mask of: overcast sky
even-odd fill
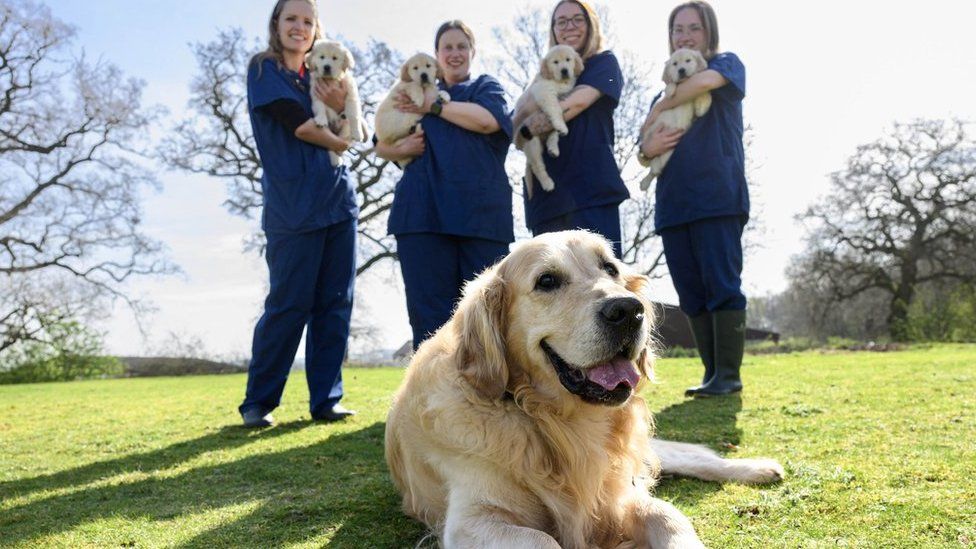
[[[828,191],[828,174],[841,168],[858,145],[876,139],[892,121],[924,117],[976,118],[976,58],[969,28],[976,15],[976,4],[966,1],[933,0],[925,4],[882,1],[825,0],[810,2],[741,2],[714,0],[721,31],[721,49],[738,53],[747,69],[746,123],[753,127],[754,140],[747,154],[755,161],[753,201],[762,205],[762,220],[768,231],[764,248],[747,256],[743,283],[749,295],[778,292],[785,287],[784,269],[791,255],[802,250],[802,235],[792,217]],[[145,231],[165,243],[186,274],[182,277],[139,281],[130,290],[153,300],[160,311],[151,319],[149,340],[140,337],[129,314],[122,308],[104,327],[110,353],[139,355],[160,347],[172,334],[184,339],[200,338],[209,354],[227,357],[247,357],[254,322],[261,311],[267,273],[262,257],[242,252],[242,240],[254,225],[231,215],[221,206],[225,193],[223,182],[159,170],[164,190],[145,199]],[[76,46],[146,81],[144,104],[165,105],[173,119],[182,118],[195,65],[188,43],[211,41],[222,28],[242,27],[248,35],[265,39],[267,20],[273,1],[239,0],[127,0],[58,0],[47,2],[56,16],[78,28]],[[552,2],[385,0],[319,1],[324,30],[361,44],[372,36],[403,52],[430,51],[435,29],[444,20],[459,18],[471,25],[483,55],[493,50],[491,28],[508,24],[517,10],[526,5],[550,7]],[[608,45],[617,52],[628,50],[657,65],[667,56],[666,19],[673,3],[614,0],[608,3],[616,42]],[[389,265],[358,283],[357,295],[381,329],[383,347],[398,347],[410,334],[398,268]],[[677,301],[667,279],[655,288],[660,301]],[[476,57],[473,73],[483,71]]]

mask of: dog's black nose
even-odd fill
[[[327,65],[323,67],[323,71],[327,74],[331,73],[331,66]]]
[[[569,77],[569,72],[567,68],[562,68],[561,71],[561,75],[563,79],[565,79]]]
[[[422,73],[420,76],[420,78],[421,82],[426,83],[429,81],[429,77],[427,73]]]
[[[686,75],[686,70],[685,68],[681,68],[678,70],[678,74],[680,78],[684,78]]]
[[[638,299],[630,297],[608,299],[600,309],[600,315],[605,323],[616,326],[621,325],[635,324],[643,321],[644,309],[642,304]]]

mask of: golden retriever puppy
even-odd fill
[[[526,168],[525,173],[527,194],[531,199],[533,186],[533,175],[537,178],[541,187],[548,192],[554,189],[555,184],[547,172],[543,159],[542,138],[546,139],[546,148],[552,157],[559,156],[558,139],[569,132],[558,100],[573,90],[577,78],[583,69],[583,60],[571,46],[559,45],[551,48],[542,61],[539,73],[526,91],[550,121],[554,130],[545,136],[534,136],[527,140],[520,133],[516,133],[516,146],[526,154]]]
[[[343,82],[346,93],[345,107],[342,114],[338,113],[323,102],[311,91],[312,106],[315,123],[321,127],[328,127],[334,131],[339,129],[338,136],[344,139],[361,142],[365,141],[368,133],[364,125],[361,103],[357,85],[352,73],[354,62],[351,52],[339,42],[318,39],[306,55],[305,63],[313,79],[331,80]],[[331,164],[336,167],[342,163],[341,156],[329,150]],[[340,125],[343,118],[347,121],[345,125]]]
[[[375,129],[378,141],[388,144],[394,144],[401,139],[415,132],[419,127],[423,115],[419,114],[402,112],[395,108],[397,98],[401,93],[406,94],[416,106],[423,106],[427,90],[435,89],[440,75],[440,69],[435,58],[423,53],[418,53],[411,57],[401,66],[400,79],[394,86],[378,107],[375,118]],[[441,100],[446,104],[451,100],[450,95],[442,89],[438,93]],[[400,161],[401,167],[406,167],[410,160]]]
[[[707,68],[707,62],[698,50],[683,48],[675,51],[669,59],[664,69],[662,79],[666,85],[664,97],[673,97],[678,83]],[[711,94],[706,92],[687,102],[674,108],[662,111],[654,123],[646,131],[642,139],[649,139],[651,134],[661,126],[685,130],[689,128],[696,118],[702,117],[711,106]],[[673,151],[669,151],[646,161],[641,160],[641,165],[651,168],[640,184],[641,190],[647,190],[654,179],[661,174]]]

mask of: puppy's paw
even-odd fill
[[[782,481],[785,477],[785,472],[781,464],[775,460],[766,458],[758,458],[754,459],[747,459],[735,460],[740,462],[737,467],[736,481],[747,484],[768,484]]]
[[[554,130],[560,134],[558,135],[564,136],[568,134],[568,128],[564,121],[560,120],[553,124]]]
[[[539,181],[540,185],[545,191],[550,192],[554,190],[555,185],[553,180],[549,178],[540,178]]]
[[[651,184],[655,178],[654,174],[650,173],[644,177],[640,183],[640,189],[643,191],[647,191]]]
[[[438,96],[443,103],[449,103],[451,100],[450,94],[445,90],[441,90],[438,92]]]

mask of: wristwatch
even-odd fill
[[[438,97],[431,105],[430,108],[429,113],[435,116],[440,117],[443,107],[444,103],[442,99]]]

